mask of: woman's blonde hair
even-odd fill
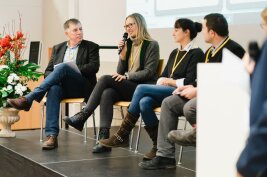
[[[138,43],[144,40],[148,40],[151,41],[152,39],[149,33],[148,32],[146,22],[144,18],[141,14],[137,13],[134,13],[132,14],[128,16],[127,15],[125,22],[128,18],[132,18],[134,19],[138,29],[138,33],[137,34],[136,39],[138,42]]]
[[[263,19],[265,22],[266,24],[267,22],[267,6],[261,13],[261,15]]]

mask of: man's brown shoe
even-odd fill
[[[44,150],[51,150],[57,148],[58,146],[57,136],[51,135],[50,134],[47,138],[47,140],[43,143],[42,148]]]
[[[9,99],[7,100],[8,104],[15,108],[16,109],[20,110],[29,111],[31,106],[31,102],[30,104],[25,97],[19,97],[21,98],[13,99]]]
[[[175,143],[182,146],[194,146],[195,148],[196,144],[196,128],[191,129],[193,130],[174,130],[169,132],[168,135],[168,140],[173,143]]]

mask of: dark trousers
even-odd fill
[[[98,81],[95,87],[88,100],[85,110],[92,114],[95,109],[96,109],[99,104],[100,106],[100,127],[105,127],[109,128],[111,125],[112,120],[113,116],[113,104],[116,102],[121,100],[126,101],[131,101],[134,92],[136,87],[137,87],[137,83],[128,80],[124,80],[120,82],[116,81],[109,75],[103,75]]]

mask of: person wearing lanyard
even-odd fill
[[[196,66],[198,62],[200,62],[204,55],[203,51],[198,47],[194,43],[192,40],[197,36],[197,33],[201,31],[202,27],[200,23],[194,22],[189,19],[184,18],[176,20],[174,26],[173,35],[175,42],[179,44],[178,48],[173,50],[170,55],[167,64],[156,85],[142,84],[137,87],[135,91],[128,111],[120,128],[111,138],[99,141],[103,146],[112,147],[121,147],[126,145],[131,131],[141,114],[142,118],[146,124],[145,129],[153,142],[153,146],[150,152],[144,155],[145,160],[153,159],[156,155],[157,147],[157,142],[158,122],[159,122],[153,109],[160,106],[162,101],[165,97],[170,96],[174,90],[178,87],[192,83],[196,78]]]
[[[118,47],[122,49],[120,54],[116,73],[112,75],[105,75],[100,78],[97,83],[84,109],[80,112],[71,117],[64,119],[66,123],[81,131],[82,131],[85,122],[97,107],[100,104],[100,124],[99,139],[104,139],[109,137],[109,132],[113,116],[113,106],[116,101],[130,101],[138,84],[143,83],[155,83],[157,78],[157,68],[159,61],[159,46],[157,41],[153,40],[147,30],[145,19],[141,14],[135,13],[126,17],[124,28],[128,34],[129,38],[124,46],[124,40],[119,41]],[[111,148],[104,147],[97,143],[93,148],[93,153],[110,152]]]
[[[176,167],[175,158],[175,143],[179,143],[179,145],[189,145],[196,146],[196,129],[194,128],[188,132],[186,131],[178,131],[177,127],[179,119],[178,116],[185,116],[188,122],[194,127],[196,126],[196,113],[197,91],[197,81],[184,86],[178,87],[173,93],[173,95],[168,97],[164,99],[161,105],[161,110],[159,126],[158,139],[158,150],[155,157],[151,161],[143,162],[139,163],[140,168],[152,170],[157,169],[174,168]],[[239,57],[243,57],[245,51],[240,45],[233,41],[228,37],[228,24],[224,16],[220,14],[214,13],[205,16],[202,25],[202,32],[204,37],[204,41],[213,45],[206,51],[205,55],[200,61],[208,63],[213,62],[222,62],[222,49],[227,48]],[[187,136],[182,136],[185,134]]]
[[[54,46],[52,50],[52,54],[48,65],[44,74],[45,78],[41,85],[34,89],[35,90],[24,97],[8,100],[9,104],[17,109],[28,111],[30,108],[34,100],[40,102],[47,92],[46,111],[46,124],[45,132],[47,139],[42,146],[42,150],[50,150],[58,147],[57,137],[59,133],[59,114],[60,102],[62,99],[75,97],[88,99],[96,83],[96,74],[99,69],[99,46],[93,42],[85,40],[83,40],[83,31],[81,23],[78,19],[69,19],[64,24],[65,34],[68,39],[69,40]]]

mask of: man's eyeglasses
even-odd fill
[[[266,24],[264,23],[262,23],[260,24],[261,28],[265,28],[263,27],[266,26]]]
[[[135,23],[130,23],[126,25],[124,25],[124,27],[125,29],[130,28],[132,28]]]

